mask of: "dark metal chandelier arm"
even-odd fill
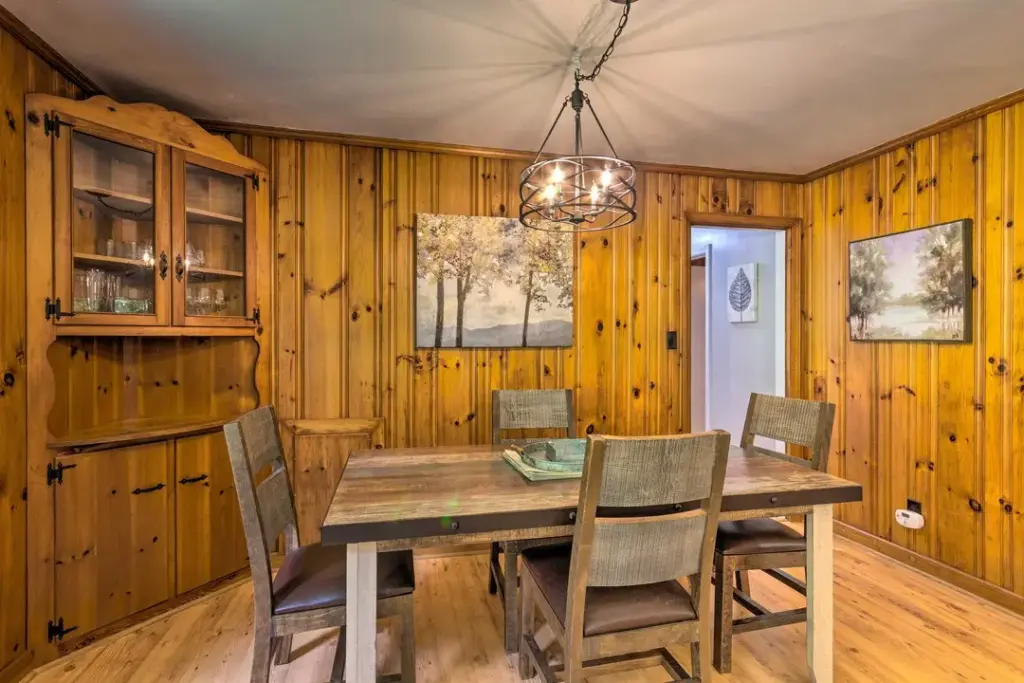
[[[593,81],[599,74],[603,66],[608,60],[614,51],[617,40],[623,31],[628,21],[631,4],[631,0],[625,0],[625,5],[617,26],[610,42],[603,55],[593,69],[590,74],[584,75],[577,68],[575,76],[578,82],[579,80]]]
[[[591,104],[589,97],[585,97],[585,101],[600,131],[611,151],[613,157],[619,158],[619,157],[600,120]]]
[[[545,137],[538,151],[533,163],[539,161],[547,144],[549,139],[558,123],[562,114],[564,112],[570,101],[571,97],[567,95],[555,119]]]

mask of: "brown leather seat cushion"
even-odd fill
[[[691,596],[676,580],[659,583],[627,587],[591,587],[587,588],[584,618],[584,636],[593,636],[697,619]],[[564,628],[571,555],[571,544],[528,549],[522,553],[524,565],[536,579],[541,591]]]
[[[724,522],[719,524],[716,546],[716,550],[724,555],[743,555],[806,551],[806,538],[791,528],[777,521],[770,519],[753,519],[749,520]]]
[[[273,581],[274,614],[285,614],[346,604],[346,572],[347,550],[344,545],[330,546],[316,544],[302,547],[288,554]],[[413,591],[415,583],[412,551],[397,551],[378,554],[377,563],[378,599],[408,594]]]

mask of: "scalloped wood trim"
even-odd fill
[[[121,104],[108,97],[100,95],[81,101],[41,94],[32,94],[27,97],[28,119],[31,125],[42,125],[43,114],[53,111],[81,120],[194,153],[262,174],[267,170],[258,162],[239,153],[227,139],[210,133],[185,115],[170,111],[158,105],[149,103]]]

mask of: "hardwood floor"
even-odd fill
[[[846,540],[836,539],[836,683],[1010,683],[1024,680],[1024,619]],[[251,586],[247,581],[93,645],[30,674],[31,683],[142,682],[183,683],[248,682],[251,651]],[[419,683],[512,683],[518,680],[503,652],[498,599],[487,594],[487,555],[417,560],[416,620]],[[804,625],[797,625],[735,636],[733,674],[711,676],[712,683],[807,683]],[[337,631],[323,631],[304,638],[296,636],[292,664],[274,669],[272,683],[323,683],[329,679]],[[798,606],[802,598],[756,572],[752,575],[753,591],[758,600],[773,608]],[[593,683],[656,683],[669,680],[668,674],[657,669],[592,679]],[[397,669],[397,656],[386,628],[382,627],[378,649],[386,672]],[[688,662],[688,647],[679,656]]]

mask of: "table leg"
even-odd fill
[[[807,565],[807,655],[812,681],[816,683],[833,683],[834,672],[833,651],[834,644],[833,625],[833,566],[834,558],[833,535],[833,505],[816,505],[807,519],[808,556]]]
[[[346,682],[351,683],[375,683],[376,679],[376,607],[377,585],[377,551],[375,542],[347,545],[346,625],[345,634],[346,660]]]

